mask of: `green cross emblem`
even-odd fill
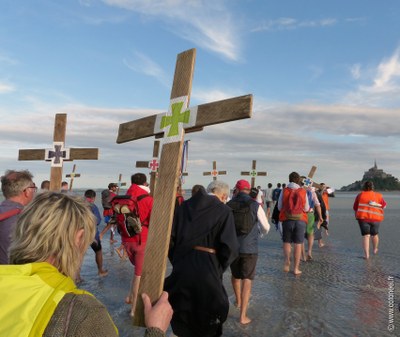
[[[251,170],[253,171],[250,171],[250,176],[255,177],[257,176],[257,172],[255,170]]]
[[[173,103],[171,107],[172,113],[172,115],[168,116],[163,116],[161,120],[161,124],[160,128],[163,129],[167,127],[167,126],[171,126],[168,132],[167,137],[171,137],[179,135],[179,123],[183,123],[186,124],[189,122],[190,116],[190,109],[188,109],[183,112],[181,112],[184,102],[176,102],[178,103]]]

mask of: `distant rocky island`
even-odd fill
[[[376,161],[375,160],[374,166],[364,173],[364,175],[361,181],[357,181],[349,185],[341,187],[340,191],[361,191],[365,181],[372,181],[374,184],[375,190],[380,191],[396,191],[400,190],[400,183],[398,179],[390,174],[386,173],[381,169],[378,169]]]

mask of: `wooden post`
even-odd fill
[[[119,194],[120,189],[122,186],[126,186],[126,182],[121,182],[122,180],[122,174],[119,174],[119,176],[117,186],[117,194]]]
[[[213,180],[217,180],[218,175],[226,175],[227,173],[227,171],[219,171],[217,170],[216,161],[213,161],[212,170],[212,171],[207,172],[203,172],[203,176],[207,176],[211,175],[213,178]]]
[[[230,99],[189,108],[190,95],[191,91],[195,59],[195,48],[181,53],[177,57],[174,79],[170,99],[170,106],[167,113],[147,117],[120,125],[117,139],[117,143],[121,143],[164,133],[164,141],[161,152],[159,174],[155,187],[153,209],[150,222],[139,294],[146,292],[154,302],[162,293],[165,275],[177,185],[180,171],[184,135],[187,128],[199,128],[210,125],[251,117],[252,96],[250,95]],[[136,325],[144,326],[143,303],[139,295],[134,320]]]
[[[69,191],[72,191],[72,189],[74,178],[79,178],[80,176],[80,174],[79,173],[75,173],[76,168],[76,164],[74,164],[73,167],[72,173],[66,175],[67,178],[70,178]]]
[[[98,148],[72,148],[70,149],[64,148],[66,132],[67,114],[56,114],[53,136],[53,149],[31,149],[19,150],[18,160],[42,160],[51,161],[50,188],[51,191],[59,191],[61,188],[63,161],[70,161],[78,159],[83,160],[98,160]]]
[[[253,160],[252,163],[252,170],[250,171],[243,171],[242,170],[241,175],[246,176],[251,176],[251,187],[255,187],[255,180],[257,176],[267,176],[267,172],[257,172],[256,169],[256,160]]]

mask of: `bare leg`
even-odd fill
[[[364,255],[365,259],[369,259],[369,245],[370,235],[364,235],[363,238],[363,245]]]
[[[307,240],[308,238],[308,259],[312,259],[312,250],[314,242],[314,234],[312,233],[313,234],[309,234]]]
[[[237,308],[240,308],[242,304],[241,293],[241,280],[239,279],[237,279],[232,276],[231,279],[232,285],[236,300],[234,304]]]
[[[302,273],[299,268],[300,262],[301,252],[302,248],[302,244],[294,244],[294,268],[293,273],[296,275],[298,275]]]
[[[105,235],[105,234],[111,227],[111,223],[108,223],[105,227],[100,234],[100,240],[102,240],[104,235]]]
[[[373,249],[373,253],[376,255],[378,253],[379,237],[378,235],[375,235],[371,237],[372,241]]]
[[[305,244],[303,241],[302,248],[301,258],[304,262],[305,261],[307,260],[305,250]]]
[[[125,301],[130,304],[131,304],[131,309],[130,316],[133,317],[134,317],[134,315],[137,299],[139,288],[140,284],[141,276],[138,276],[134,275],[134,277],[132,281],[131,291],[129,297],[128,295],[129,301],[130,302]]]
[[[240,310],[240,323],[243,324],[247,324],[251,322],[251,320],[247,315],[248,304],[249,302],[251,292],[252,284],[252,280],[248,279],[243,279],[242,282],[241,303],[242,304]]]
[[[103,268],[103,259],[102,250],[100,250],[95,253],[95,258],[98,269],[98,272],[99,276],[104,276],[108,275],[108,271],[104,269]]]
[[[285,272],[289,272],[290,266],[290,262],[291,248],[291,244],[289,243],[283,243],[284,259],[284,266],[283,271]]]

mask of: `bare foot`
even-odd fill
[[[245,318],[239,320],[240,324],[245,325],[249,324],[253,321],[251,319],[246,316]]]
[[[365,256],[363,257],[365,260],[369,260],[369,256]]]
[[[131,298],[132,297],[128,296],[125,298],[125,303],[127,304],[131,304]]]
[[[378,248],[375,248],[373,251],[374,254],[376,255],[378,252]]]
[[[322,242],[320,242],[319,245],[320,248],[324,247],[326,245]]]
[[[110,239],[110,243],[113,244],[113,243],[117,243],[119,241],[112,239]]]
[[[307,261],[312,261],[313,259],[311,255],[308,255],[307,257]]]
[[[297,276],[301,274],[303,272],[299,270],[294,270],[293,273],[296,277]]]
[[[289,263],[285,262],[283,270],[285,272],[289,272],[290,268],[290,261]]]
[[[240,309],[241,305],[237,302],[235,300],[234,305],[234,307],[238,309]]]
[[[100,272],[98,273],[100,277],[103,277],[108,275],[108,270],[100,270],[102,271],[98,271]]]

